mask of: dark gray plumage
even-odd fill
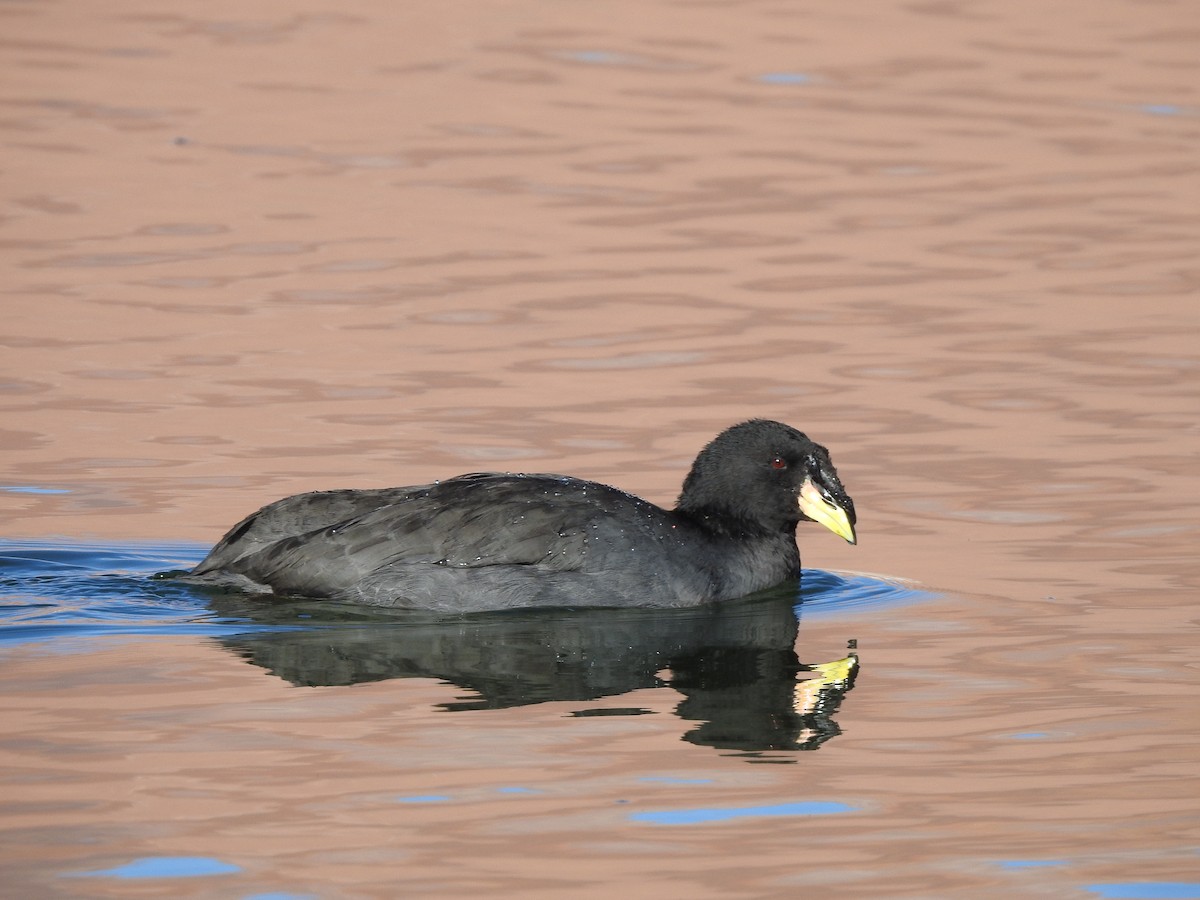
[[[686,606],[738,597],[797,577],[800,565],[794,530],[800,520],[813,517],[853,542],[854,510],[825,449],[794,429],[777,422],[756,419],[727,429],[700,452],[686,480],[676,508],[670,511],[609,486],[560,475],[475,474],[415,487],[306,493],[275,501],[237,524],[184,580],[289,596],[327,598],[378,605],[455,612],[537,606]]]

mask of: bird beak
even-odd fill
[[[845,510],[826,496],[810,477],[805,479],[798,498],[800,512],[809,519],[819,523],[852,544],[856,544],[856,537],[853,526]]]

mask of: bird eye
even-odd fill
[[[773,469],[780,470],[787,468],[787,461],[781,457],[776,456],[771,461],[771,466]]]

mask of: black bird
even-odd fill
[[[801,565],[794,532],[799,521],[812,519],[854,544],[855,511],[825,448],[795,429],[771,420],[751,420],[728,428],[701,450],[684,482],[676,507],[668,510],[607,485],[559,475],[486,473],[466,475],[428,485],[368,490],[339,490],[299,494],[271,503],[237,524],[183,580],[292,597],[323,598],[389,607],[465,612],[522,607],[682,607],[736,598],[798,577]]]

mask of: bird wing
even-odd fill
[[[234,525],[210,551],[202,562],[193,569],[192,574],[201,575],[230,568],[240,559],[253,555],[285,539],[307,535],[421,494],[434,486],[423,485],[413,487],[365,490],[336,490],[305,493],[289,496],[266,505]]]
[[[589,566],[603,566],[598,554],[635,538],[613,523],[615,510],[632,506],[642,515],[615,517],[623,521],[648,521],[664,514],[658,507],[610,487],[560,476],[483,474],[466,476],[378,498],[383,504],[347,519],[270,542],[224,567],[280,592],[329,597],[343,592],[385,567],[424,564],[455,568],[502,566],[533,566],[556,572],[588,571]]]

